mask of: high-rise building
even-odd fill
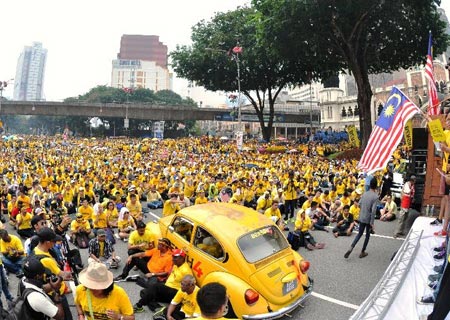
[[[161,43],[158,36],[150,35],[151,36],[141,35],[122,35],[120,50],[118,54],[118,59],[112,61],[112,65],[111,86],[118,88],[146,88],[154,91],[167,90],[172,90],[173,86],[173,74],[168,70],[167,63],[167,46]]]
[[[168,50],[166,45],[159,41],[159,36],[153,35],[123,35],[121,39],[120,51],[117,56],[118,59],[129,60],[136,60],[153,61],[159,66],[167,69],[168,61]]]
[[[112,69],[111,86],[118,88],[143,88],[155,91],[166,90],[172,90],[172,75],[168,69],[159,66],[153,61],[135,60],[117,59],[112,62]]]
[[[44,96],[43,89],[45,69],[47,54],[47,49],[42,47],[42,43],[34,42],[32,46],[26,46],[20,55],[18,60],[14,85],[13,99],[21,101],[39,101],[44,100]]]

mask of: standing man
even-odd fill
[[[298,182],[294,180],[295,174],[293,170],[288,171],[288,177],[284,183],[283,185],[283,189],[285,198],[285,220],[292,219],[294,216],[295,209],[295,205],[297,200],[297,196]]]
[[[359,230],[358,234],[352,243],[351,246],[344,256],[347,259],[363,234],[365,229],[366,233],[365,240],[359,257],[362,258],[366,257],[368,255],[366,250],[370,237],[371,230],[373,230],[373,226],[376,212],[377,206],[379,202],[378,195],[376,191],[377,187],[377,181],[376,177],[371,179],[369,187],[370,189],[362,195],[360,202],[360,207],[361,207],[359,219]]]
[[[416,175],[411,175],[408,181],[404,184],[401,195],[401,201],[400,208],[398,225],[395,233],[393,238],[396,238],[400,236],[404,236],[406,221],[408,217],[409,209],[411,206],[413,198],[414,200],[415,188]]]

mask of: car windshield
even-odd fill
[[[288,247],[289,245],[287,241],[277,226],[266,226],[245,235],[238,239],[238,245],[245,259],[250,263],[254,263],[270,256]]]

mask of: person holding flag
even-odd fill
[[[417,113],[421,111],[401,90],[394,86],[373,129],[366,147],[357,167],[366,173],[370,174],[385,168],[390,158],[400,142],[403,136],[403,130],[407,121],[413,117]]]

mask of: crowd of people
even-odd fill
[[[114,319],[134,319],[133,313],[143,312],[145,306],[168,319],[180,319],[185,316],[201,315],[204,319],[213,319],[212,314],[219,314],[224,301],[218,299],[214,308],[208,303],[204,306],[191,297],[200,296],[202,288],[198,288],[183,251],[173,247],[168,239],[157,239],[146,228],[145,219],[147,210],[161,208],[163,216],[174,214],[184,207],[208,202],[225,201],[250,207],[271,218],[283,230],[288,230],[288,224],[293,222],[295,232],[300,235],[301,243],[309,250],[322,249],[325,245],[314,240],[310,230],[332,231],[335,237],[350,236],[355,229],[359,232],[351,246],[352,250],[365,230],[367,237],[359,258],[365,257],[368,239],[373,231],[373,216],[378,215],[382,220],[392,221],[397,213],[388,187],[384,194],[374,193],[380,185],[388,185],[392,166],[398,165],[401,158],[398,151],[390,168],[373,176],[366,176],[357,171],[355,160],[329,160],[323,156],[325,150],[343,150],[349,147],[346,143],[327,145],[320,142],[286,145],[284,149],[298,152],[260,153],[256,142],[246,142],[246,151],[237,152],[235,144],[208,137],[157,141],[146,139],[60,139],[30,136],[6,141],[1,144],[0,181],[1,208],[5,226],[0,232],[0,245],[3,263],[0,267],[1,285],[7,301],[12,300],[2,268],[22,279],[25,287],[30,283],[41,290],[55,293],[48,295],[57,308],[33,310],[55,318],[72,319],[66,297],[71,291],[65,282],[72,279],[70,268],[82,269],[75,302],[79,319],[92,319],[99,316]],[[142,288],[139,301],[132,305],[125,291],[113,282],[125,281],[134,267],[144,274],[137,282]],[[113,247],[118,241],[126,243],[128,256],[121,259]],[[43,281],[40,264],[57,276],[55,280]],[[83,262],[74,246],[88,251],[88,260]],[[218,295],[224,290],[218,283],[212,290]],[[115,279],[109,269],[123,269]],[[44,282],[50,284],[50,288],[42,288]],[[377,194],[364,201],[370,193]],[[170,304],[162,309],[161,302]],[[33,265],[26,271],[23,265]]]

